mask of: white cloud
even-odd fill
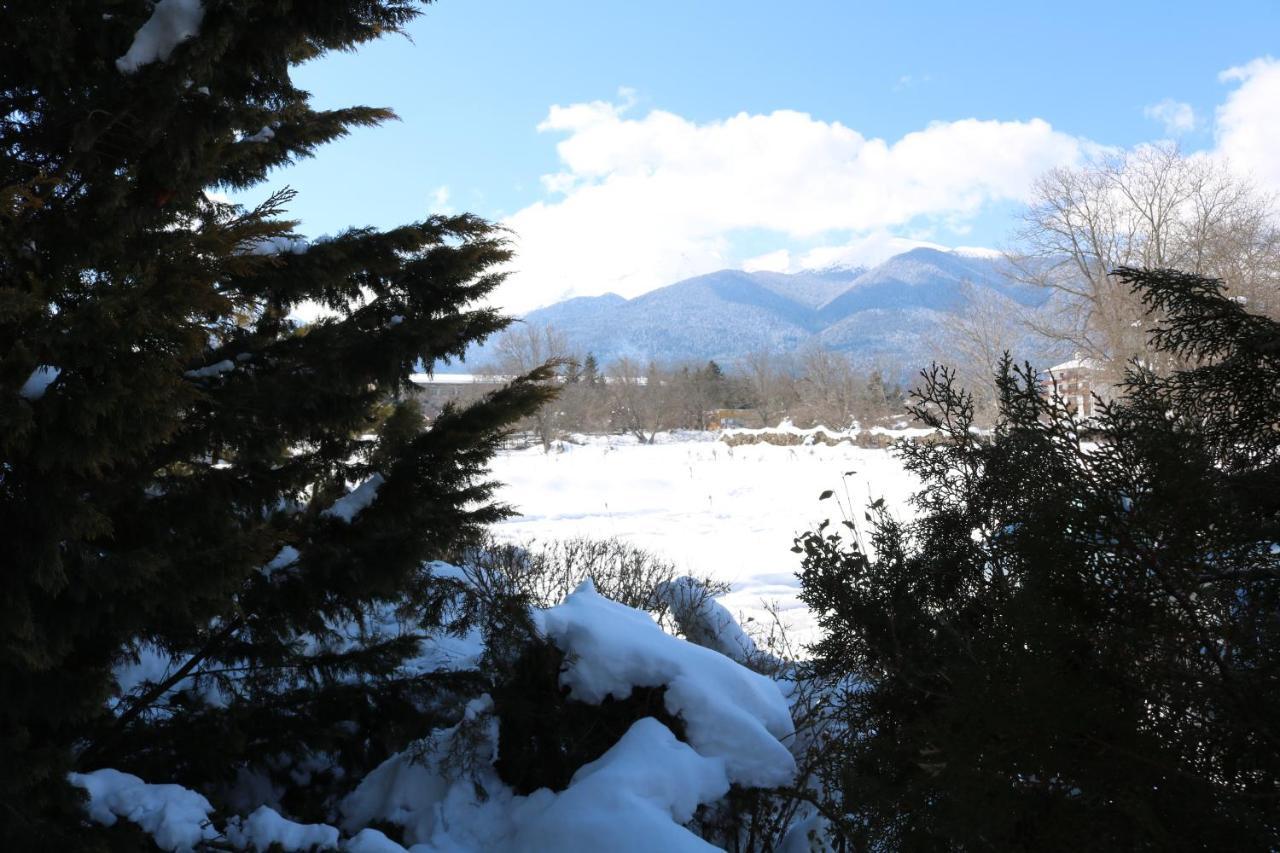
[[[899,77],[893,87],[893,91],[901,91],[912,87],[918,85],[930,82],[932,78],[930,74],[914,75],[910,74],[906,74]]]
[[[947,249],[947,247],[931,241],[897,235],[882,229],[855,238],[843,244],[818,247],[805,252],[796,266],[800,269],[822,269],[832,267],[869,267],[874,266],[898,254],[917,248]]]
[[[724,120],[701,123],[658,109],[636,119],[626,116],[634,97],[624,92],[620,104],[600,101],[552,107],[539,130],[567,135],[557,146],[562,170],[542,179],[549,196],[503,220],[517,234],[515,271],[496,302],[516,312],[572,296],[615,292],[629,297],[682,278],[737,264],[730,247],[735,233],[762,231],[807,244],[838,243],[846,255],[869,235],[883,243],[890,229],[900,232],[924,220],[963,224],[990,203],[1024,199],[1034,177],[1050,167],[1078,162],[1094,148],[1090,143],[1054,130],[1045,120],[1003,121],[970,119],[934,123],[894,141],[867,137],[839,122],[824,122],[804,113],[782,110],[767,114],[740,114]]]
[[[1165,134],[1175,137],[1194,129],[1196,125],[1196,118],[1193,108],[1187,103],[1166,98],[1155,104],[1149,105],[1144,108],[1144,116],[1159,122],[1163,125]]]
[[[790,272],[792,268],[791,253],[786,249],[781,249],[763,254],[743,261],[741,267],[744,271],[751,272],[763,271],[774,272]]]
[[[1226,157],[1236,169],[1249,175],[1267,190],[1280,193],[1280,60],[1265,56],[1221,73],[1220,80],[1239,84],[1216,111],[1217,153]]]
[[[430,193],[429,210],[433,214],[447,215],[453,213],[453,207],[449,204],[450,194],[448,186],[440,186]]]

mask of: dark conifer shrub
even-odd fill
[[[928,372],[911,411],[941,431],[942,442],[900,446],[906,466],[923,480],[915,521],[899,521],[877,506],[866,548],[819,529],[801,538],[804,598],[818,613],[826,633],[814,652],[821,673],[857,679],[839,702],[846,733],[827,755],[831,815],[844,815],[841,830],[855,849],[1025,850],[1274,850],[1280,843],[1280,326],[1226,296],[1221,283],[1172,271],[1120,270],[1117,275],[1143,297],[1154,321],[1153,348],[1182,366],[1164,377],[1132,364],[1122,399],[1102,408],[1085,442],[1081,424],[1045,389],[1032,369],[1004,363],[999,376],[1000,418],[991,439],[971,433],[973,403],[942,367]]]
[[[448,682],[402,671],[399,663],[417,647],[413,629],[437,624],[443,597],[420,565],[503,514],[483,476],[504,428],[546,400],[545,370],[426,425],[402,396],[415,364],[454,357],[507,322],[476,302],[494,289],[509,252],[495,227],[473,216],[435,217],[384,232],[361,227],[309,245],[292,235],[285,191],[252,211],[216,200],[205,191],[250,187],[352,128],[384,122],[392,112],[367,106],[318,112],[289,78],[292,65],[400,30],[418,11],[406,0],[204,0],[196,33],[149,62],[129,48],[154,9],[147,0],[16,0],[0,5],[0,517],[4,594],[0,598],[0,848],[91,849],[68,771],[112,767],[213,792],[241,764],[272,755],[279,766],[315,754],[358,772],[423,730]],[[122,695],[112,669],[139,652],[172,658],[167,676]],[[333,316],[302,328],[289,315],[307,300],[327,307]],[[358,513],[327,511],[360,482],[371,501]],[[371,617],[395,606],[407,631],[377,632]]]

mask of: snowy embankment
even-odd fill
[[[862,525],[865,507],[880,497],[899,517],[909,514],[907,499],[919,486],[890,450],[841,445],[778,446],[765,443],[729,447],[713,433],[660,434],[655,445],[643,445],[628,436],[580,437],[581,444],[563,444],[547,454],[540,447],[500,454],[492,464],[494,478],[505,484],[497,496],[521,514],[495,527],[495,534],[514,543],[581,536],[615,537],[651,551],[674,564],[679,572],[728,581],[733,590],[719,600],[732,612],[760,625],[770,618],[765,605],[776,604],[794,641],[807,642],[815,637],[815,622],[798,598],[798,556],[791,551],[794,537],[828,519],[835,523],[847,517]],[[819,502],[820,493],[832,489],[832,498]]]

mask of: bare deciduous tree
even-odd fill
[[[960,287],[960,305],[956,311],[944,315],[942,332],[937,349],[937,361],[955,366],[961,386],[974,395],[975,414],[982,423],[988,423],[995,415],[995,377],[1000,359],[1006,351],[1021,355],[1025,348],[1028,313],[1017,303],[992,288],[978,287],[966,282]]]
[[[623,357],[611,366],[607,379],[607,386],[612,418],[616,429],[633,435],[643,443],[651,444],[663,425],[663,413],[657,387],[651,387],[654,370],[645,371],[635,360]]]
[[[567,341],[563,334],[552,326],[518,323],[509,328],[497,339],[495,347],[497,352],[494,368],[499,373],[510,377],[524,374],[548,362],[568,363],[572,361]],[[558,400],[552,400],[530,416],[528,425],[534,431],[545,450],[549,450],[559,428],[559,414],[563,408]]]
[[[1225,163],[1205,156],[1185,156],[1172,144],[1144,146],[1082,167],[1053,169],[1039,179],[1034,188],[1035,199],[1023,214],[1023,226],[1017,234],[1020,250],[1010,256],[1015,278],[1053,290],[1055,310],[1036,322],[1036,330],[1090,357],[1112,364],[1145,353],[1147,321],[1138,299],[1109,274],[1119,267],[1173,268],[1224,279],[1232,293],[1245,298],[1259,310],[1274,314],[1280,306],[1280,241],[1274,200],[1234,174]]]
[[[847,356],[815,345],[805,347],[799,355],[801,374],[796,385],[800,400],[798,411],[803,421],[836,429],[844,429],[851,425],[859,399],[859,384]]]
[[[743,360],[742,365],[748,396],[762,426],[776,425],[795,406],[797,399],[794,372],[788,358],[766,349],[750,352]]]

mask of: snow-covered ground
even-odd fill
[[[493,462],[494,477],[505,484],[497,496],[522,514],[496,527],[495,532],[504,539],[521,542],[583,536],[616,537],[652,551],[673,563],[681,573],[710,576],[732,583],[732,592],[720,600],[733,612],[758,621],[767,619],[764,604],[776,603],[793,638],[805,643],[815,636],[812,616],[797,598],[799,555],[791,552],[794,537],[829,517],[834,522],[848,516],[861,525],[865,506],[879,497],[899,516],[908,513],[907,499],[919,486],[890,451],[842,445],[778,446],[764,443],[729,447],[713,433],[660,434],[655,445],[642,445],[631,437],[609,436],[587,437],[546,454],[540,447],[503,453]],[[830,489],[834,497],[819,502],[819,494]]]

